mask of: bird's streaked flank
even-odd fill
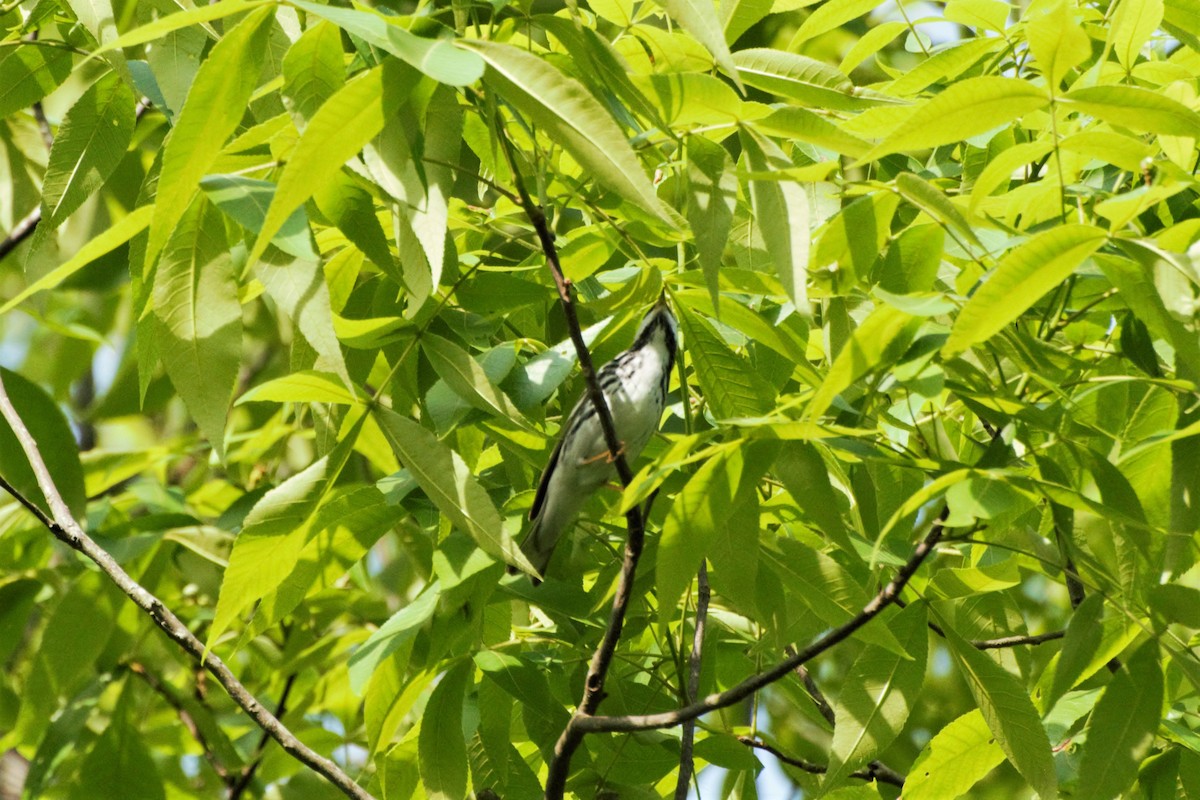
[[[578,401],[561,429],[560,438],[542,475],[530,514],[532,525],[521,546],[532,565],[543,574],[561,537],[592,493],[609,478],[614,469],[594,405],[585,396]],[[634,460],[658,427],[663,411],[678,338],[677,323],[664,300],[660,300],[642,321],[633,345],[600,369],[598,379],[626,459]]]

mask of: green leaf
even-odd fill
[[[672,214],[656,195],[642,165],[622,131],[604,108],[584,86],[545,60],[510,45],[493,42],[473,41],[467,45],[482,56],[489,68],[484,78],[502,97],[528,116],[553,140],[562,145],[591,176],[621,197],[661,220],[674,230],[679,227]]]
[[[840,110],[858,110],[879,103],[857,96],[857,89],[847,76],[832,66],[798,54],[767,48],[752,48],[739,51],[732,57],[744,82],[750,85],[814,108]]]
[[[1064,0],[1059,0],[1049,10],[1029,20],[1025,28],[1029,46],[1048,84],[1056,91],[1067,72],[1092,55],[1090,38],[1074,17]]]
[[[457,527],[470,535],[484,551],[496,558],[520,568],[531,574],[537,574],[504,529],[498,512],[490,497],[459,455],[437,439],[432,433],[415,422],[385,408],[377,407],[373,412],[396,456],[409,471],[435,506]]]
[[[265,5],[274,7],[274,3],[266,0],[223,0],[218,3],[185,10],[162,17],[126,33],[118,38],[104,43],[90,54],[89,58],[95,58],[109,51],[131,47],[151,41],[174,31],[259,8]]]
[[[458,47],[449,39],[427,39],[414,34],[400,26],[401,18],[384,16],[372,10],[357,10],[308,2],[304,0],[295,0],[290,4],[333,23],[343,30],[401,59],[436,81],[453,86],[466,86],[474,83],[483,73],[484,65],[477,56]]]
[[[892,219],[899,204],[899,196],[890,192],[876,192],[852,201],[829,219],[823,229],[811,258],[814,270],[830,270],[834,291],[845,291],[845,287],[852,287],[868,274],[889,239]]]
[[[336,372],[349,389],[354,387],[348,375],[340,344],[334,329],[329,292],[321,266],[316,259],[293,258],[279,250],[270,247],[254,267],[254,272],[275,304],[290,318],[308,343],[319,356],[317,368]]]
[[[345,84],[345,67],[339,28],[328,21],[321,21],[311,27],[289,48],[282,61],[283,83],[281,94],[297,122],[297,127],[303,130],[303,123],[311,120],[323,103],[336,93]]]
[[[1076,609],[1067,627],[1062,647],[1054,670],[1052,688],[1041,700],[1040,707],[1046,711],[1052,709],[1057,701],[1084,678],[1102,643],[1103,629],[1101,625],[1104,603],[1104,597],[1099,594],[1089,594]]]
[[[687,139],[688,169],[687,181],[688,189],[687,219],[695,235],[697,258],[704,273],[710,294],[715,304],[719,295],[719,271],[725,246],[728,240],[737,198],[737,181],[732,162],[724,147],[700,136],[692,136]]]
[[[1106,234],[1102,229],[1088,225],[1069,224],[1059,226],[1035,235],[1002,257],[984,284],[973,294],[956,319],[942,351],[944,357],[950,358],[991,337],[1017,318],[1049,291],[1070,276],[1079,265],[1105,242]]]
[[[215,207],[201,196],[179,221],[165,248],[154,282],[154,314],[159,323],[158,347],[169,377],[202,432],[220,458],[224,459],[224,437],[228,409],[240,367],[242,339],[242,312],[223,219]]]
[[[981,76],[956,82],[931,99],[920,105],[883,140],[861,159],[859,163],[868,162],[889,154],[909,150],[921,150],[957,142],[1007,124],[1026,113],[1045,107],[1050,100],[1043,90],[1023,80],[992,76]]]
[[[27,45],[5,48],[0,53],[0,117],[6,117],[25,109],[44,98],[66,80],[71,73],[73,54],[68,49]]]
[[[941,729],[920,753],[909,771],[904,788],[905,797],[909,800],[952,800],[963,795],[1004,760],[1004,753],[997,744],[981,712],[977,709],[960,717]]]
[[[1015,145],[1004,150],[992,158],[976,179],[971,192],[970,209],[973,213],[983,200],[1001,186],[1007,187],[1014,173],[1018,168],[1039,160],[1054,149],[1054,142],[1047,139]]]
[[[907,659],[876,645],[867,645],[855,660],[843,683],[843,687],[834,705],[835,725],[828,772],[822,783],[822,790],[827,791],[845,781],[851,772],[872,759],[896,739],[918,701],[925,673],[928,642],[927,615],[924,603],[913,603],[889,621],[889,626],[911,658]]]
[[[242,529],[235,541],[223,579],[206,646],[211,649],[232,623],[252,604],[278,589],[295,567],[310,536],[312,519],[322,499],[339,476],[352,448],[356,430],[349,435],[327,456],[323,457],[263,495],[246,516]]]
[[[896,187],[901,196],[911,204],[950,229],[952,235],[956,233],[962,238],[978,246],[982,247],[972,227],[959,210],[938,188],[913,173],[904,172],[896,177]]]
[[[418,597],[395,613],[356,650],[349,660],[349,673],[351,689],[360,695],[379,665],[414,635],[434,615],[440,596],[440,586],[436,581],[424,589]]]
[[[1147,131],[1162,134],[1192,137],[1200,137],[1200,114],[1177,101],[1157,92],[1132,86],[1119,85],[1082,88],[1069,92],[1061,99],[1070,108],[1101,119],[1109,123],[1139,131]]]
[[[1112,49],[1121,65],[1128,71],[1134,65],[1143,47],[1162,23],[1165,11],[1163,0],[1141,0],[1141,2],[1122,2],[1117,5],[1110,22],[1107,46]]]
[[[1080,782],[1075,796],[1083,800],[1106,800],[1123,796],[1137,776],[1139,766],[1154,742],[1161,718],[1164,686],[1157,642],[1152,639],[1143,644],[1114,675],[1089,718],[1079,772],[1088,779]]]
[[[254,387],[239,397],[235,404],[239,405],[250,402],[299,403],[328,403],[346,405],[353,405],[361,402],[359,398],[347,390],[344,384],[338,382],[328,373],[310,370],[297,372],[267,381]]]
[[[103,729],[79,767],[87,778],[74,784],[69,796],[71,800],[165,800],[166,793],[154,759],[141,733],[124,719],[125,714],[121,714]],[[130,705],[129,699],[122,699],[124,705]]]
[[[150,223],[154,210],[154,206],[141,206],[120,219],[107,230],[89,240],[73,256],[19,293],[0,308],[0,316],[39,292],[57,288],[77,272],[127,242],[146,228]]]
[[[120,163],[132,138],[134,126],[135,99],[132,90],[114,73],[110,73],[93,84],[68,111],[54,139],[43,184],[43,227],[56,228],[107,180]]]
[[[841,26],[872,11],[879,4],[870,0],[828,0],[807,17],[791,39],[787,49],[791,51],[799,50],[801,45],[805,42]]]
[[[944,625],[947,643],[987,724],[1004,753],[1037,794],[1045,800],[1057,798],[1058,790],[1050,742],[1024,686],[990,657],[963,640],[951,627]]]
[[[857,579],[831,557],[793,539],[781,536],[775,542],[775,548],[763,548],[763,555],[773,563],[786,584],[817,618],[830,627],[843,624],[860,613],[869,602],[869,598]],[[881,625],[866,625],[854,633],[856,638],[881,647],[903,658],[909,658],[908,652],[888,626]]]
[[[682,308],[679,316],[682,335],[687,343],[687,351],[709,407],[717,419],[752,418],[766,413],[774,404],[774,389],[747,363],[746,358],[735,353],[703,319]]]
[[[485,411],[507,419],[520,428],[530,429],[530,427],[508,397],[490,381],[482,366],[468,353],[453,342],[426,331],[421,338],[422,349],[438,374],[454,392],[472,405]]]
[[[948,20],[979,29],[982,28],[998,32],[1005,30],[1011,7],[1001,0],[948,0],[943,15]]]
[[[799,312],[806,317],[810,312],[807,293],[809,246],[811,237],[808,198],[804,189],[798,182],[790,180],[749,180],[749,187],[755,218],[768,252],[784,287]],[[768,173],[774,170],[790,169],[794,165],[773,142],[744,130],[740,137],[750,169],[756,173]]]
[[[201,178],[207,173],[227,140],[240,123],[260,74],[274,11],[273,6],[255,9],[216,44],[200,68],[176,123],[164,147],[154,214],[145,256],[145,264],[153,264],[185,214]]]
[[[261,231],[269,207],[276,192],[276,186],[273,182],[236,175],[215,174],[206,176],[200,180],[200,186],[207,196],[218,208],[250,233],[256,234]],[[307,215],[303,207],[298,207],[287,219],[270,242],[283,251],[298,258],[316,259]]]
[[[921,319],[889,306],[881,305],[874,310],[853,333],[833,362],[826,376],[810,401],[805,414],[807,419],[814,420],[824,414],[837,396],[856,380],[882,364],[891,362],[901,354],[911,342]]]
[[[674,617],[676,605],[722,528],[741,504],[745,503],[772,460],[764,457],[760,445],[752,446],[739,442],[720,450],[702,464],[676,497],[664,524],[655,567],[655,583],[659,597],[660,624],[665,625]]]
[[[801,140],[833,151],[841,154],[857,158],[865,154],[871,148],[867,142],[843,130],[824,117],[802,108],[786,106],[774,110],[769,116],[752,121],[749,125],[756,130],[767,135]]]
[[[86,508],[84,477],[75,437],[61,409],[42,388],[17,373],[0,368],[0,376],[14,408],[35,441],[60,493],[75,519],[83,520]],[[0,475],[26,498],[43,510],[47,515],[51,514],[49,503],[42,492],[28,459],[9,423],[0,416]]]
[[[463,731],[463,708],[465,691],[473,670],[473,663],[465,660],[446,673],[433,691],[422,715],[419,742],[420,773],[427,796],[432,800],[459,800],[467,796],[468,769],[466,747]]]
[[[279,177],[278,185],[250,255],[250,262],[254,263],[293,215],[313,194],[316,189],[329,183],[340,172],[342,165],[352,158],[382,130],[387,114],[385,107],[392,103],[385,96],[385,76],[390,74],[384,63],[353,79],[325,102],[309,122]],[[392,85],[387,94],[402,87]]]
[[[336,174],[324,185],[316,188],[313,199],[321,213],[327,218],[363,253],[381,270],[400,286],[404,281],[389,246],[387,238],[377,216],[373,197],[344,171]],[[460,291],[466,290],[469,284],[464,284]],[[304,213],[301,206],[296,213]]]
[[[1156,615],[1171,623],[1178,623],[1194,629],[1200,629],[1200,591],[1195,588],[1179,584],[1161,584],[1151,588],[1149,594],[1149,605]]]
[[[717,15],[717,8],[713,0],[656,0],[679,25],[704,46],[713,56],[717,64],[734,82],[744,95],[745,91],[732,58],[721,22]]]

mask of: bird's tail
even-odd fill
[[[555,515],[551,514],[548,503],[533,520],[528,533],[520,546],[523,553],[538,573],[544,575],[562,531],[562,525],[558,524]],[[541,582],[538,578],[533,578],[533,584],[537,587]],[[518,570],[510,566],[508,572],[513,573]]]

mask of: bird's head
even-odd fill
[[[639,327],[633,347],[635,349],[649,345],[658,345],[673,358],[678,342],[678,323],[667,305],[665,296],[660,298],[644,318]]]

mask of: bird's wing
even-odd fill
[[[563,443],[566,438],[565,434],[561,435],[541,476],[534,500],[530,510],[529,519],[536,519],[545,501],[550,481],[559,461]]]

